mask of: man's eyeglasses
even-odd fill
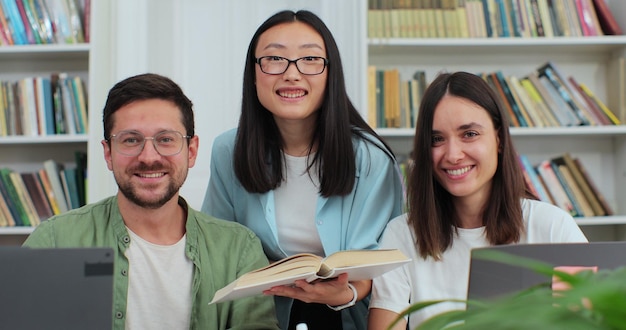
[[[303,57],[293,60],[278,56],[264,56],[255,59],[255,62],[260,65],[261,72],[272,75],[279,75],[285,73],[291,63],[294,63],[297,69],[301,74],[308,75],[317,75],[323,73],[329,61],[325,58],[317,56],[309,56]]]
[[[130,156],[136,156],[140,154],[144,147],[146,140],[151,140],[156,151],[162,156],[172,156],[181,152],[184,144],[184,139],[188,139],[192,136],[185,136],[177,131],[163,131],[152,137],[145,137],[142,133],[134,131],[122,131],[118,133],[111,135],[109,141],[113,150],[123,155]]]

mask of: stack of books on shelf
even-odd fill
[[[621,35],[622,31],[604,0],[415,0],[370,0],[368,10],[368,37],[373,38],[453,38],[558,37],[563,36],[578,37],[606,35]]]
[[[77,151],[75,154],[77,163],[75,167],[66,167],[53,160],[44,161],[42,168],[35,172],[17,172],[8,168],[0,168],[0,227],[27,226],[35,226],[53,216],[84,205],[86,201],[86,156],[84,152]]]
[[[91,4],[90,0],[0,0],[0,45],[56,44],[72,44],[89,42],[89,32],[90,10]]]
[[[25,78],[15,82],[0,81],[0,136],[39,136],[59,134],[86,134],[88,129],[86,85],[79,76],[69,77],[66,73],[52,74],[51,77],[37,77]]]
[[[425,71],[417,70],[411,79],[407,80],[402,80],[397,69],[378,69],[374,66],[370,65],[368,69],[368,122],[372,128],[414,128],[422,96],[427,86]]]
[[[548,62],[523,77],[506,76],[500,71],[485,73],[480,74],[492,87],[497,93],[509,119],[510,127],[544,127],[567,126],[587,126],[620,125],[621,121],[584,83],[580,83],[572,76],[566,77],[553,62]]]
[[[555,205],[565,210],[575,217],[588,217],[612,215],[613,211],[605,199],[603,194],[596,186],[583,164],[578,158],[572,157],[568,152],[550,159],[546,159],[536,164],[531,163],[526,155],[519,155],[520,162],[522,167],[527,185],[534,194],[541,200]]]
[[[547,62],[525,76],[504,75],[500,70],[478,74],[494,89],[505,111],[511,127],[552,127],[622,125],[621,121],[615,113],[583,83],[572,76],[565,76],[553,62]],[[414,128],[420,102],[427,85],[425,71],[417,70],[412,78],[405,81],[401,79],[397,69],[378,69],[374,66],[368,66],[368,121],[371,126],[377,128]]]

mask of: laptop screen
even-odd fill
[[[113,267],[114,254],[111,248],[80,248],[34,249],[18,247],[0,247],[0,327],[4,329],[112,329],[112,319]]]
[[[619,241],[617,242],[565,243],[549,244],[526,244],[493,246],[484,248],[472,249],[470,267],[468,293],[468,299],[486,299],[495,298],[532,287],[536,285],[544,285],[548,287],[552,284],[552,279],[526,268],[480,259],[475,256],[479,251],[488,249],[499,251],[548,263],[556,267],[566,267],[563,269],[590,269],[594,270],[613,269],[626,265],[626,242]]]

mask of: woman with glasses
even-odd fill
[[[329,30],[317,16],[307,11],[282,11],[269,18],[256,31],[249,46],[244,73],[242,108],[238,128],[225,132],[215,140],[212,152],[211,175],[202,210],[216,217],[239,222],[250,228],[260,237],[266,254],[270,260],[278,260],[296,253],[307,252],[325,256],[340,250],[378,248],[377,241],[389,220],[402,212],[402,185],[394,154],[360,116],[347,95],[338,48]],[[265,293],[276,296],[278,318],[282,329],[294,329],[297,323],[307,323],[310,329],[366,329],[367,302],[362,300],[370,291],[371,281],[349,282],[344,274],[334,279],[315,283],[298,282],[293,286],[276,287]]]

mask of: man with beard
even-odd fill
[[[116,84],[109,92],[103,113],[104,137],[102,144],[107,165],[112,172],[119,188],[116,195],[51,218],[38,226],[25,242],[24,246],[41,248],[90,247],[111,247],[115,250],[113,307],[113,329],[278,329],[272,297],[257,296],[224,303],[208,305],[215,292],[242,274],[268,264],[259,240],[251,231],[236,223],[219,220],[192,209],[178,193],[186,178],[189,168],[193,167],[197,156],[199,139],[194,132],[194,117],[191,102],[176,83],[165,77],[154,74],[143,74],[128,78]]]

